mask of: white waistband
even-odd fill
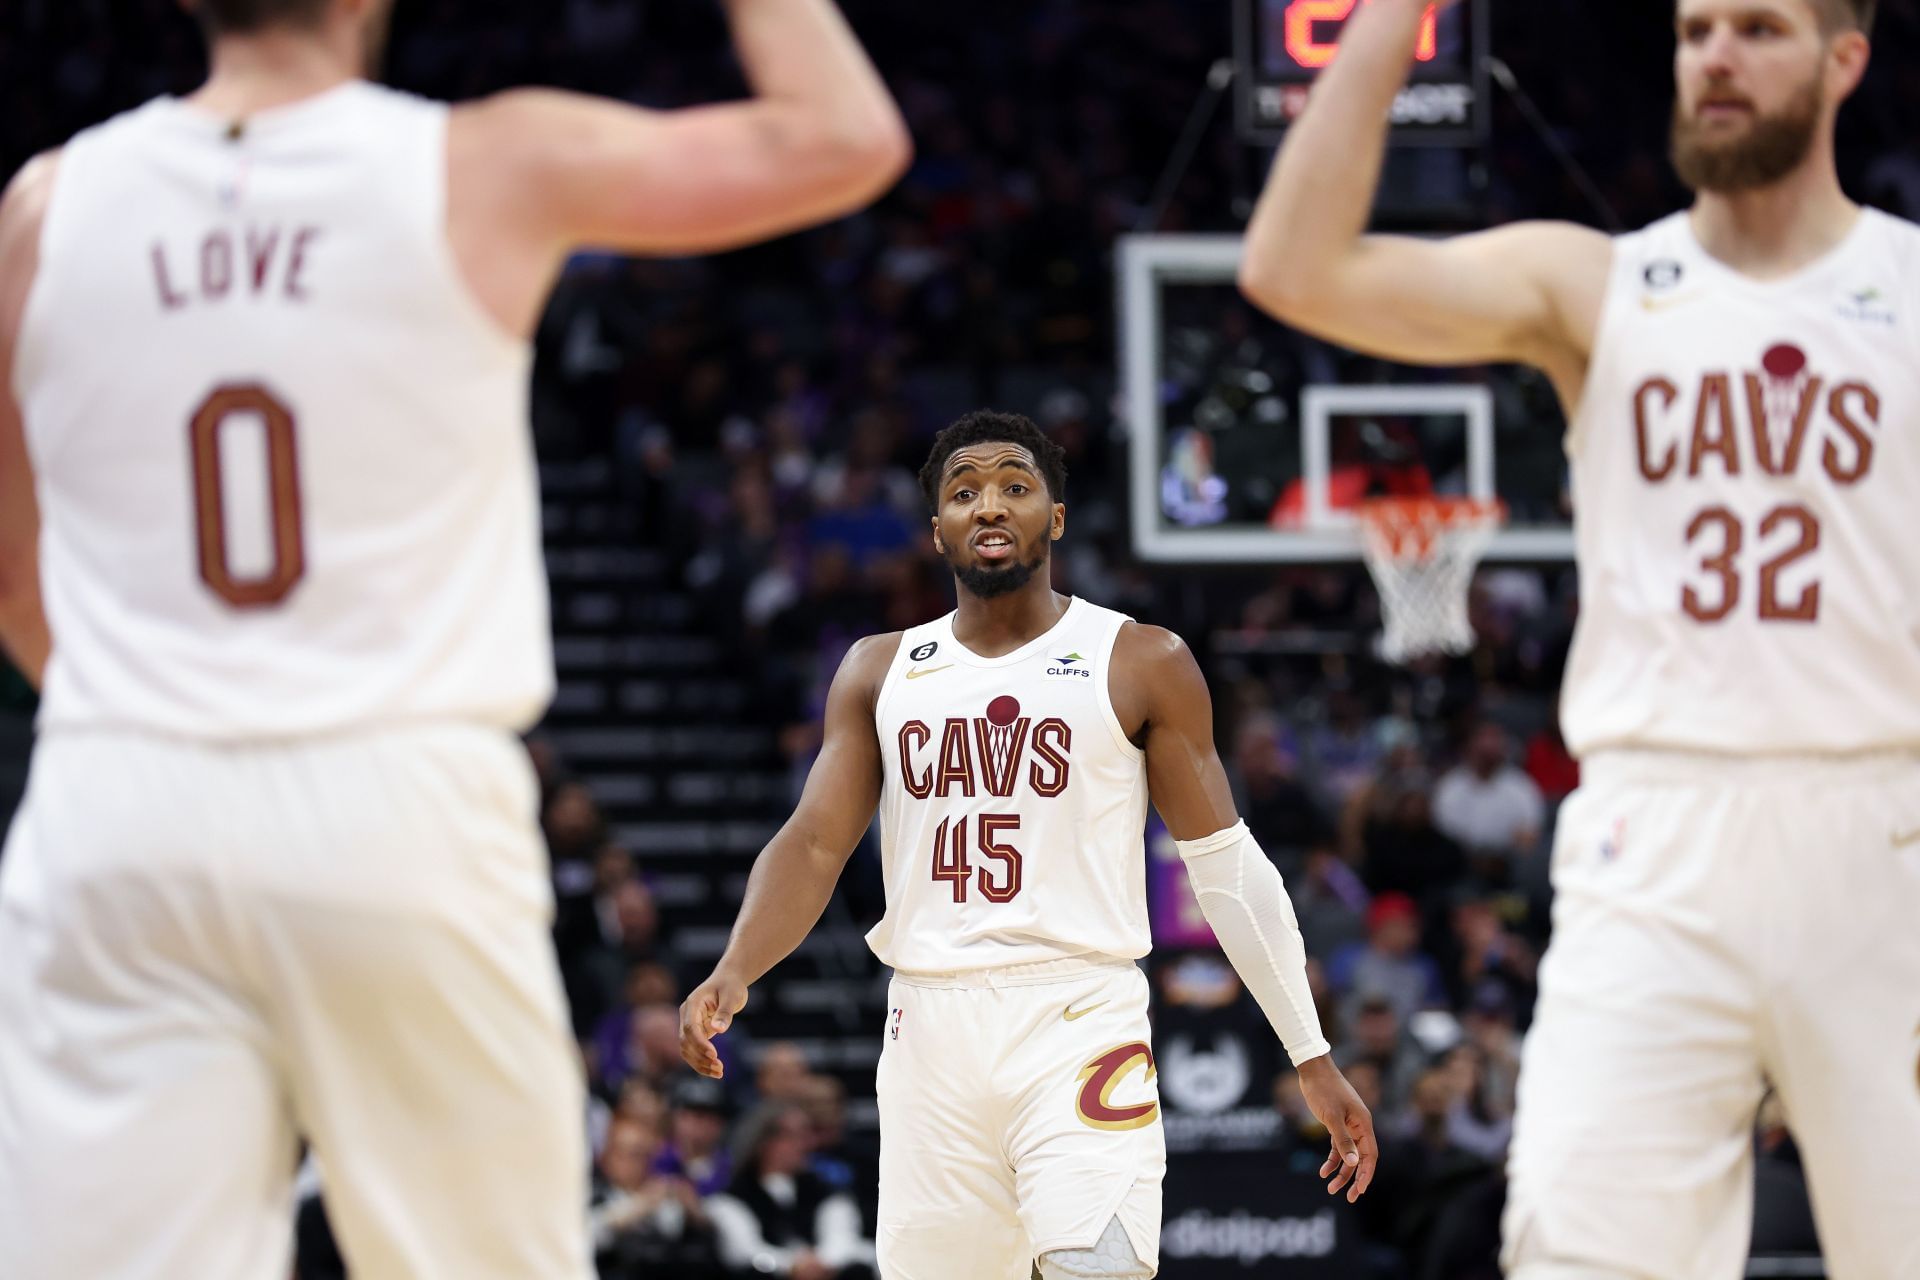
[[[896,970],[894,978],[910,985],[934,988],[991,988],[1038,985],[1064,981],[1095,971],[1137,967],[1134,960],[1095,954],[1060,959],[969,970],[940,972]]]

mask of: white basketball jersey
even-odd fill
[[[1113,711],[1108,689],[1113,643],[1127,617],[1076,598],[1054,628],[1014,652],[997,658],[979,657],[953,639],[953,614],[905,632],[877,699],[875,720],[886,771],[880,808],[887,909],[867,940],[884,964],[911,971],[961,971],[1097,954],[1134,960],[1151,949],[1145,887],[1144,825],[1148,796],[1143,753],[1127,739]]]
[[[1739,754],[1869,751],[1920,747],[1920,554],[1915,554],[1920,467],[1920,229],[1869,209],[1838,248],[1792,277],[1759,283],[1725,267],[1702,250],[1684,213],[1619,240],[1582,404],[1569,434],[1581,585],[1581,616],[1564,686],[1564,734],[1576,754],[1622,745]]]
[[[42,510],[41,568],[53,648],[41,712],[42,727],[121,726],[214,739],[282,737],[398,719],[453,718],[523,728],[545,708],[553,676],[527,403],[531,350],[498,327],[467,290],[446,238],[446,108],[356,81],[251,119],[238,131],[173,99],[160,99],[74,138],[60,160],[17,351],[16,382]]]

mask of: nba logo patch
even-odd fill
[[[891,1023],[890,1038],[897,1041],[899,1037],[902,1017],[904,1011],[900,1008],[896,1008],[891,1011]]]
[[[1609,834],[1600,844],[1600,853],[1603,861],[1611,863],[1616,860],[1622,851],[1627,823],[1625,818],[1616,819]]]

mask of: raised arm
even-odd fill
[[[1116,640],[1112,679],[1122,724],[1140,723],[1150,794],[1187,868],[1200,908],[1233,966],[1266,1015],[1300,1073],[1303,1097],[1331,1134],[1331,1149],[1321,1176],[1333,1175],[1329,1192],[1347,1188],[1349,1201],[1356,1200],[1370,1183],[1379,1154],[1370,1114],[1333,1063],[1307,984],[1304,946],[1280,875],[1239,819],[1214,741],[1210,690],[1189,649],[1174,633],[1129,622]],[[1121,697],[1138,698],[1136,705],[1121,707]]]
[[[870,824],[881,794],[882,764],[874,717],[875,697],[898,646],[899,632],[858,641],[842,662],[828,695],[822,747],[811,769],[797,809],[756,859],[729,942],[712,975],[688,996],[681,1010],[682,1055],[698,1072],[717,1078],[723,1073],[720,1060],[711,1042],[746,1004],[748,988],[801,943],[823,913],[846,862]]]
[[[1582,377],[1611,261],[1611,243],[1598,231],[1566,223],[1520,223],[1481,233],[1437,240],[1365,234],[1382,167],[1390,108],[1410,69],[1426,0],[1369,0],[1348,23],[1336,59],[1315,85],[1304,113],[1291,127],[1249,227],[1239,284],[1250,299],[1277,318],[1341,345],[1392,359],[1432,365],[1516,360],[1542,367],[1569,397]]]
[[[36,689],[40,686],[51,645],[42,603],[38,567],[39,514],[20,407],[14,397],[15,354],[25,303],[37,268],[39,239],[57,160],[52,152],[25,165],[0,198],[0,646]]]
[[[883,82],[831,0],[724,0],[738,54],[753,96],[742,102],[661,112],[572,93],[536,89],[512,91],[456,110],[450,143],[456,187],[484,187],[483,207],[516,210],[527,234],[561,248],[589,247],[628,252],[707,252],[748,244],[848,213],[873,199],[901,174],[912,152],[907,130]]]

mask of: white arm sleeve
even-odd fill
[[[1304,947],[1294,911],[1280,875],[1242,822],[1199,840],[1174,842],[1185,864],[1201,910],[1237,972],[1262,1009],[1296,1066],[1329,1052],[1308,987]]]

